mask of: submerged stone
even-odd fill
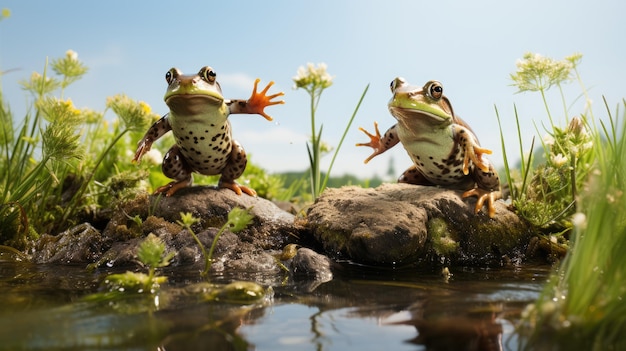
[[[391,265],[410,264],[446,260],[451,263],[472,264],[487,264],[520,258],[532,235],[530,227],[515,214],[501,201],[496,202],[497,215],[493,219],[483,212],[474,214],[475,198],[461,199],[461,191],[425,186],[419,186],[407,184],[384,184],[377,188],[363,188],[352,186],[326,190],[310,208],[307,217],[307,226],[312,232],[314,237],[329,254],[350,259],[358,263]]]

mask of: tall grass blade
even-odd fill
[[[325,189],[332,170],[333,165],[345,138],[354,120],[362,102],[369,88],[369,84],[367,84],[348,122],[337,147],[332,157],[331,162],[327,171],[323,182],[320,189],[320,193]]]

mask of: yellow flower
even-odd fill
[[[146,114],[150,114],[152,111],[151,112],[151,107],[146,103],[144,101],[140,101],[139,104],[140,109]]]
[[[6,18],[10,17],[11,13],[11,11],[7,8],[3,8],[1,12],[0,18]]]
[[[151,112],[150,106],[144,102],[139,102],[134,100],[123,94],[119,94],[112,97],[107,98],[106,102],[106,106],[111,109],[119,116],[125,127],[134,130],[142,130],[159,116]]]
[[[82,114],[80,110],[75,107],[71,99],[63,100],[55,98],[46,98],[37,102],[38,107],[48,121],[58,121],[69,125],[76,126],[83,122]]]

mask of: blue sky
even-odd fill
[[[484,146],[495,151],[490,158],[498,167],[502,165],[501,147],[494,106],[498,108],[504,124],[507,145],[515,155],[517,142],[513,110],[514,103],[520,115],[524,139],[527,145],[547,118],[539,94],[517,94],[508,75],[515,71],[515,61],[528,51],[560,59],[578,51],[584,55],[579,68],[594,103],[596,116],[603,116],[602,95],[606,96],[612,108],[626,96],[625,1],[594,1],[416,1],[203,1],[175,2],[143,1],[35,1],[13,0],[0,3],[0,7],[11,9],[11,17],[0,22],[0,70],[19,69],[2,76],[3,94],[18,117],[23,116],[28,97],[17,83],[36,71],[42,72],[46,57],[57,58],[71,48],[90,69],[89,73],[65,92],[77,106],[103,110],[106,97],[121,93],[150,104],[155,112],[163,114],[168,110],[162,99],[166,86],[163,74],[174,65],[186,73],[194,73],[207,64],[215,68],[226,98],[248,98],[255,77],[276,82],[273,91],[284,90],[286,104],[267,108],[274,122],[252,115],[231,115],[234,136],[252,156],[252,161],[270,171],[305,170],[308,165],[305,143],[310,134],[307,93],[293,89],[292,78],[301,64],[325,62],[334,78],[334,84],[324,92],[318,111],[318,121],[324,124],[323,140],[335,146],[363,89],[369,82],[370,88],[335,164],[334,174],[385,175],[392,156],[398,176],[411,162],[400,145],[364,166],[363,161],[370,153],[369,148],[356,148],[355,143],[368,140],[358,129],[359,125],[371,130],[374,121],[378,121],[382,132],[395,122],[387,110],[390,80],[400,75],[419,87],[432,78],[441,81],[455,111],[471,125]],[[555,89],[548,94],[558,121],[564,120],[559,95]],[[565,88],[568,101],[573,102],[581,91],[575,83]],[[580,99],[570,110],[571,116],[581,113],[583,106]],[[331,160],[328,155],[322,162],[323,170]]]

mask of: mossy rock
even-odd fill
[[[309,209],[306,226],[312,231],[314,237],[324,248],[329,255],[346,258],[359,263],[381,265],[399,265],[432,262],[440,262],[444,259],[451,263],[479,265],[507,262],[511,260],[520,259],[532,235],[531,227],[509,209],[503,201],[496,202],[496,216],[490,219],[483,211],[474,214],[475,198],[462,199],[462,191],[406,184],[384,184],[375,189],[352,186],[326,190]]]

